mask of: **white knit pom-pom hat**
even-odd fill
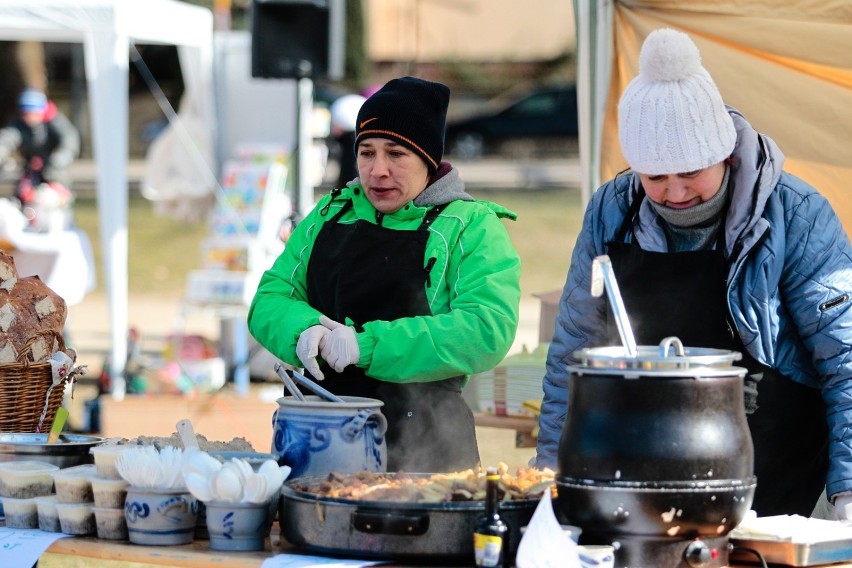
[[[639,59],[639,75],[632,80],[623,94],[619,104],[619,138],[623,155],[632,169],[639,173],[653,175],[693,172],[723,161],[732,153],[736,142],[736,130],[718,89],[706,69],[702,66],[699,50],[687,34],[671,29],[659,29],[648,35],[641,48]]]

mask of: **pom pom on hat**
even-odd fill
[[[26,89],[21,92],[19,99],[19,109],[24,112],[33,111],[42,111],[46,109],[47,105],[47,98],[44,93],[36,89]]]
[[[639,75],[630,82],[619,103],[619,137],[623,154],[633,171],[650,175],[680,173],[699,170],[723,161],[732,153],[736,142],[736,130],[716,85],[702,64],[698,48],[687,34],[670,29],[660,29],[649,34],[642,46],[639,58]]]
[[[669,29],[660,29],[649,35],[642,47],[639,59],[640,72],[648,82],[683,81],[703,70],[699,50],[686,34]]]
[[[450,90],[446,85],[413,77],[403,77],[390,81],[366,100],[359,111],[355,145],[356,151],[361,139],[376,137],[389,139],[408,147],[422,158],[433,173],[437,170],[443,157],[445,124],[450,94]]]

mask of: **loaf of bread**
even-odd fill
[[[19,277],[13,258],[4,251],[0,251],[0,362],[15,362],[29,340],[41,331],[52,331],[56,334],[42,334],[34,342],[28,354],[29,359],[36,362],[44,362],[60,348],[55,337],[62,335],[67,315],[67,307],[64,301],[37,276]]]

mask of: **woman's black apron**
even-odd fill
[[[752,508],[761,516],[792,514],[810,516],[824,487],[828,463],[828,434],[825,405],[819,390],[796,383],[750,357],[729,321],[726,297],[727,264],[724,255],[724,227],[721,228],[716,250],[664,253],[645,251],[632,238],[630,244],[625,242],[626,233],[631,230],[645,193],[641,191],[634,200],[613,242],[607,243],[607,250],[638,345],[657,345],[664,337],[678,336],[686,346],[737,350],[744,358],[737,364],[748,369],[745,384],[747,418],[754,446],[755,468],[758,483]],[[616,322],[609,312],[607,330],[610,344],[620,344]]]
[[[323,226],[316,240],[307,271],[307,296],[310,305],[335,321],[344,322],[347,317],[357,326],[376,320],[392,321],[400,318],[431,314],[425,291],[430,282],[431,263],[425,260],[428,227],[445,206],[432,207],[416,231],[393,230],[361,220],[348,224],[338,223],[339,219],[353,204],[348,200],[345,206]],[[476,467],[479,461],[473,414],[461,395],[463,376],[423,383],[394,383],[376,380],[354,365],[347,366],[341,374],[323,364],[324,386],[336,394],[374,398],[384,401],[382,412],[387,418],[388,471],[431,472],[447,472]],[[399,376],[405,377],[405,360],[399,360]]]

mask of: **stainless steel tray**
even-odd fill
[[[90,448],[100,444],[105,440],[101,437],[67,434],[61,434],[57,442],[52,444],[47,443],[47,434],[25,433],[0,433],[0,462],[31,460],[50,463],[63,468],[86,463],[92,463],[93,459],[89,452]]]
[[[731,537],[730,542],[734,547],[744,547],[756,550],[762,554],[767,563],[800,567],[815,566],[852,561],[852,538],[836,540],[830,540],[811,543],[799,543],[781,540],[769,539],[743,539]],[[755,563],[758,559],[752,554],[735,549],[730,555],[731,562]]]

